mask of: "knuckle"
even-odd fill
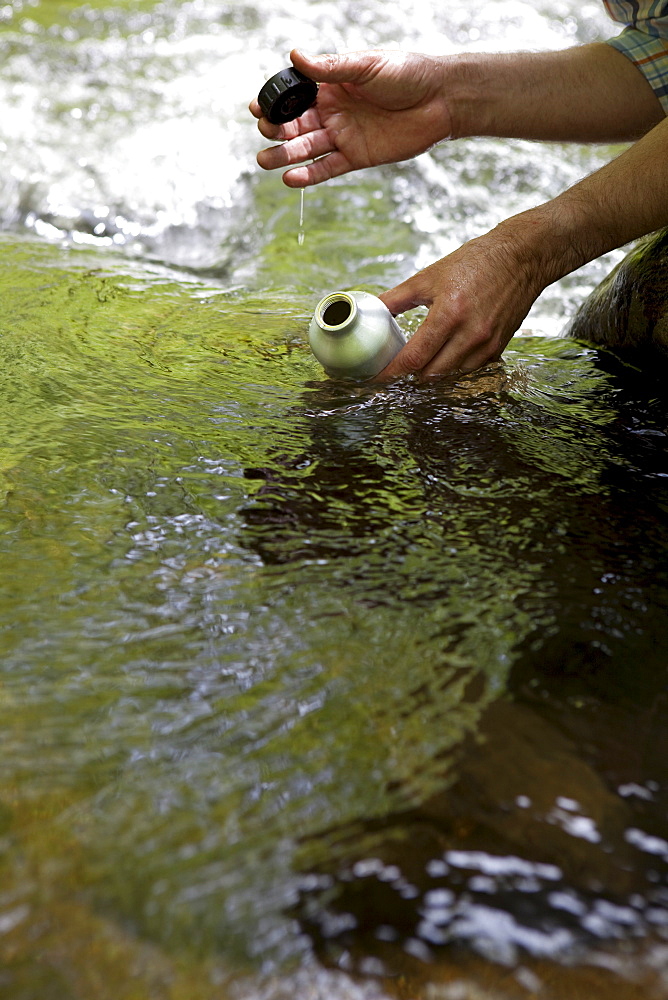
[[[484,323],[477,326],[472,333],[468,341],[473,349],[480,350],[488,347],[493,343],[494,337],[493,330],[490,324]]]
[[[466,324],[470,321],[471,313],[471,300],[469,295],[463,290],[453,290],[448,298],[447,305],[447,311],[450,323],[454,325],[459,326]]]

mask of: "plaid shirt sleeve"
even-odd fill
[[[644,75],[652,87],[664,110],[668,115],[668,0],[629,0],[625,2],[613,0],[603,0],[604,6],[612,19],[627,26],[620,35],[607,41],[609,45],[617,49],[634,62]]]

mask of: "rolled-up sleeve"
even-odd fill
[[[608,44],[617,49],[633,62],[644,75],[661,103],[665,113],[668,115],[668,0],[655,0],[643,3],[638,0],[627,2],[614,2],[614,0],[603,0],[605,6],[612,19],[626,26],[620,35],[608,40]]]

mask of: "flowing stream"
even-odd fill
[[[295,43],[313,51],[396,45],[431,52],[561,47],[614,34],[599,2],[495,0],[489,3],[169,0],[17,0],[0,8],[0,522],[0,1000],[497,1000],[668,997],[668,705],[664,640],[668,586],[667,373],[641,369],[557,333],[619,254],[593,264],[546,290],[501,362],[471,376],[357,386],[327,379],[307,348],[306,328],[316,302],[328,291],[356,286],[378,293],[512,213],[552,196],[618,151],[482,139],[442,144],[417,160],[339,179],[307,191],[301,228],[300,195],[254,165],[262,141],[246,106]],[[420,324],[419,310],[401,320],[409,334]]]

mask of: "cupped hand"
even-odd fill
[[[376,165],[404,160],[417,155],[451,134],[452,124],[445,93],[442,59],[414,53],[374,50],[338,55],[307,56],[294,49],[290,54],[294,66],[321,85],[316,104],[298,119],[281,126],[272,125],[261,113],[257,100],[250,102],[251,113],[259,119],[258,129],[267,138],[282,143],[259,152],[258,164],[265,169],[288,168],[282,178],[289,187],[301,187],[316,184],[338,175]]]
[[[420,373],[428,376],[452,372],[470,372],[498,359],[542,290],[553,279],[543,280],[524,254],[515,252],[498,228],[494,231],[470,242],[380,296],[394,316],[419,305],[429,306],[428,316],[407,344],[377,378],[382,380],[408,373]]]

